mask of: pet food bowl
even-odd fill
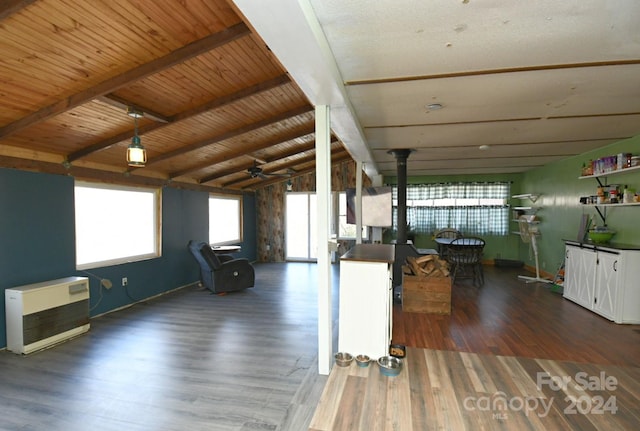
[[[616,232],[612,230],[589,230],[588,233],[589,239],[595,243],[605,243],[609,242]]]
[[[351,354],[344,352],[339,352],[335,354],[334,358],[337,365],[343,367],[349,366],[353,360],[353,356]]]
[[[377,362],[379,366],[381,373],[386,376],[397,376],[401,372],[402,368],[402,360],[398,358],[391,356],[383,356],[378,359]]]
[[[368,367],[370,362],[370,357],[366,355],[357,355],[355,359],[358,366],[361,367]]]

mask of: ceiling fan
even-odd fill
[[[257,160],[254,161],[254,165],[248,168],[247,171],[252,178],[257,178],[266,179],[270,177],[291,177],[291,172],[285,174],[271,173],[267,173],[263,172],[263,170],[258,164]]]

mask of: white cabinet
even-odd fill
[[[596,264],[597,256],[593,249],[588,249],[567,245],[565,256],[565,272],[564,297],[573,301],[585,307],[590,308],[593,303],[593,298],[595,289],[596,271]]]
[[[640,250],[634,249],[621,249],[590,244],[566,241],[564,297],[604,317],[617,323],[640,323],[640,285],[637,281],[640,277]]]
[[[392,331],[392,279],[394,252],[394,245],[357,245],[340,258],[339,324],[338,347],[339,351],[349,353],[355,356],[363,353],[374,359],[388,354]]]

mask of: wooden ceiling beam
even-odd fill
[[[18,12],[22,9],[28,6],[37,0],[4,0],[0,8],[0,21],[1,21]]]
[[[280,183],[286,181],[291,178],[309,174],[316,171],[315,164],[313,167],[303,170],[299,171],[294,174],[292,174],[290,178],[274,177],[273,179],[265,180],[254,181],[254,183],[248,186],[240,187],[244,190],[249,190],[254,191],[258,188],[262,188],[273,184]],[[331,167],[352,159],[349,153],[345,150],[332,154],[331,159]],[[238,181],[235,183],[239,183],[242,181]],[[226,183],[223,187],[227,187]],[[255,180],[254,178],[249,180]]]
[[[268,168],[264,169],[264,173],[268,174],[293,167],[294,166],[314,160],[315,156],[315,151],[312,155],[299,158],[282,163],[281,163],[276,167],[270,169]],[[270,160],[264,163],[273,163],[291,156],[313,150],[315,150],[315,140],[305,144],[304,147],[297,147],[270,159]],[[199,180],[198,183],[202,184],[226,176],[236,174],[241,170],[245,170],[238,168],[226,170],[223,176],[219,173]],[[225,185],[234,184],[234,181],[239,182],[245,181],[242,179],[238,179],[225,183]],[[337,138],[332,137],[331,143],[338,142]]]
[[[314,111],[309,105],[305,105],[268,118],[240,127],[210,138],[184,146],[178,149],[156,156],[145,164],[147,166],[161,162],[171,158],[179,156],[222,141],[227,140],[252,131],[262,128],[281,121]],[[142,168],[134,168],[138,171]]]
[[[141,136],[152,131],[192,117],[229,104],[237,102],[243,99],[277,87],[286,84],[290,82],[289,77],[285,74],[240,90],[231,94],[221,97],[205,103],[197,107],[187,110],[175,115],[167,117],[168,122],[164,123],[153,123],[139,127],[139,135]],[[108,138],[72,153],[67,156],[67,162],[71,162],[80,158],[85,157],[95,152],[108,148],[117,143],[132,138],[135,131],[131,130]]]
[[[351,158],[346,149],[342,148],[334,152],[333,151],[331,155],[332,165],[336,159],[342,161],[343,156],[346,154],[348,158]],[[223,188],[247,182],[248,181],[255,181],[256,178],[247,177],[249,178],[241,178],[230,181],[222,184]],[[286,178],[296,177],[311,172],[315,171],[315,163],[314,167],[306,170],[298,171],[290,175]],[[267,183],[283,181],[282,176],[280,176],[275,180],[268,180],[260,179],[261,182],[269,182]],[[315,154],[309,161],[315,161]],[[270,172],[263,172],[267,174]]]
[[[154,121],[162,123],[168,123],[172,121],[171,117],[165,116],[156,112],[149,108],[143,107],[111,93],[106,95],[100,96],[97,99],[104,103],[117,108],[125,112],[130,108],[143,113],[144,117],[148,118]]]
[[[0,155],[0,166],[7,168],[35,172],[51,174],[69,176],[80,179],[97,181],[103,183],[126,185],[134,185],[159,188],[164,187],[221,193],[229,193],[229,189],[224,189],[217,187],[207,186],[191,183],[181,182],[177,182],[162,178],[139,176],[134,177],[129,175],[125,172],[117,172],[78,166],[72,166],[66,169],[62,164],[52,162],[20,158],[9,156]]]
[[[222,31],[218,32],[177,49],[168,54],[93,86],[43,108],[5,126],[0,129],[0,139],[6,137],[33,125],[81,105],[100,96],[113,92],[133,82],[172,67],[185,61],[233,41],[250,33],[250,29],[243,23],[239,23]]]
[[[266,141],[251,149],[250,152],[254,152],[280,144],[314,133],[315,129],[314,125],[310,124],[301,129],[292,130],[283,135],[280,135],[273,139]],[[248,157],[246,148],[236,148],[236,150],[230,153],[226,153],[210,160],[179,172],[175,172],[168,174],[172,178],[177,177],[203,169],[221,162],[241,157]],[[203,178],[199,180],[200,183],[207,182],[239,171],[232,168],[224,171],[225,173],[221,175],[219,172]],[[251,157],[251,166],[256,158]]]
[[[290,78],[286,73],[273,78],[245,88],[231,94],[214,99],[198,107],[183,112],[175,117],[175,121],[194,116],[241,100],[252,96],[290,83]]]

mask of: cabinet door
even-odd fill
[[[388,354],[390,339],[390,322],[392,318],[390,304],[391,297],[390,286],[390,271],[388,263],[383,262],[350,261],[340,260],[340,280],[338,338],[338,350],[354,355],[365,354],[374,359]]]
[[[619,273],[622,263],[620,254],[613,252],[599,251],[597,261],[597,270],[596,287],[593,302],[593,310],[604,317],[613,321],[616,313],[616,305],[618,290]]]
[[[597,255],[594,250],[571,246],[567,246],[566,251],[565,278],[564,297],[573,301],[592,310],[595,284]]]
[[[577,281],[578,276],[578,272],[574,264],[575,253],[576,253],[580,250],[575,247],[567,246],[565,252],[565,279],[563,289],[563,296],[568,299],[575,301],[577,297],[578,282]]]

